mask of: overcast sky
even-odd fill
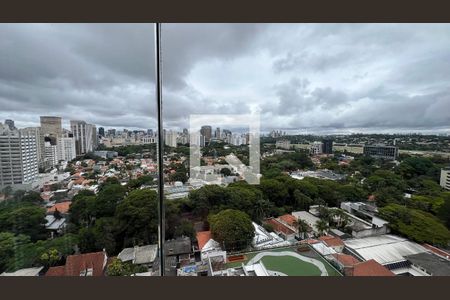
[[[188,127],[189,114],[232,114],[261,112],[261,130],[280,129],[306,133],[364,132],[450,132],[450,25],[429,24],[168,24],[162,24],[163,60],[163,100],[165,127]],[[66,128],[70,119],[81,119],[99,126],[122,128],[155,128],[154,63],[153,24],[0,24],[0,121],[14,119],[18,127],[39,126],[39,115],[54,115],[63,117]]]

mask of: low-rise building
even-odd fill
[[[28,276],[41,276],[43,272],[44,267],[40,266],[42,267],[36,267],[20,269],[13,272],[4,272],[0,274],[0,276],[21,276],[19,277]]]
[[[376,145],[364,145],[363,151],[364,155],[370,156],[375,158],[379,158],[391,160],[396,160],[398,156],[398,147],[392,146],[388,146],[380,144]]]
[[[414,271],[409,268],[410,264],[408,261],[407,257],[411,255],[427,252],[427,249],[418,244],[401,237],[393,235],[382,235],[363,238],[356,238],[344,240],[345,250],[361,260],[364,261],[373,259],[393,272],[398,275],[405,274],[416,275]]]
[[[130,262],[136,265],[142,265],[146,266],[151,267],[157,256],[158,252],[158,244],[151,244],[153,245],[137,246],[128,248],[124,248],[117,256],[122,262]]]
[[[108,258],[106,252],[102,251],[103,252],[98,252],[82,254],[74,255],[69,255],[66,260],[66,264],[62,266],[50,267],[44,276],[104,276],[105,274]]]
[[[317,217],[308,212],[304,211],[297,211],[291,213],[297,220],[301,220],[307,223],[311,231],[307,233],[307,236],[312,236],[317,235],[320,233],[317,227],[317,222],[321,219]]]

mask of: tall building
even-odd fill
[[[177,132],[175,131],[170,130],[166,131],[164,140],[165,144],[166,145],[172,147],[176,147],[177,145]]]
[[[99,127],[99,131],[98,129],[99,133],[99,135],[103,137],[105,136],[105,131],[103,127]]]
[[[71,120],[70,123],[71,128],[74,138],[75,138],[76,152],[77,155],[82,155],[95,150],[98,144],[98,142],[96,130],[96,126],[92,124],[89,124],[84,121],[78,120]]]
[[[239,146],[245,144],[246,144],[246,140],[245,136],[244,136],[237,134],[232,134],[231,139],[231,144],[236,145],[234,146]]]
[[[116,129],[108,129],[108,136],[113,137],[116,135]]]
[[[7,125],[8,126],[10,130],[12,130],[16,129],[15,126],[14,120],[8,119],[5,120],[5,125]]]
[[[57,160],[60,161],[70,161],[76,157],[76,146],[75,139],[72,137],[64,137],[57,140]]]
[[[392,160],[396,160],[398,156],[398,148],[394,146],[388,146],[380,144],[378,145],[364,145],[363,151],[364,155],[370,156],[372,157],[385,159]]]
[[[207,125],[203,126],[202,126],[200,131],[201,135],[205,137],[205,142],[207,145],[210,141],[212,136],[212,127]]]
[[[322,143],[323,143],[323,149],[322,149],[324,154],[332,154],[333,152],[333,140],[329,139],[324,139]]]
[[[189,133],[188,129],[186,128],[184,128],[183,131],[183,135],[188,135]]]
[[[61,117],[49,116],[41,116],[40,119],[41,128],[41,132],[44,137],[49,137],[52,139],[52,143],[56,145],[56,139],[61,137],[63,132],[62,127],[62,121]]]
[[[151,129],[147,129],[147,135],[149,136],[153,136],[153,130]]]
[[[216,139],[220,139],[221,137],[220,133],[220,129],[218,126],[215,131],[215,135],[214,135]]]
[[[450,167],[442,169],[441,170],[440,185],[445,189],[450,190]]]
[[[58,160],[57,145],[52,145],[50,141],[46,141],[45,144],[45,156],[46,162],[47,160],[50,165],[50,167],[53,167],[57,165],[58,164]]]
[[[37,179],[38,175],[38,160],[36,139],[36,135],[29,132],[22,132],[16,129],[10,131],[9,126],[5,126],[0,123],[0,187],[28,184]]]
[[[20,129],[21,132],[27,135],[32,135],[36,137],[37,152],[38,160],[38,164],[39,168],[44,169],[51,166],[47,165],[46,166],[45,155],[45,139],[43,135],[40,127],[28,127],[26,128]]]

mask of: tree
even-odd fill
[[[5,196],[6,200],[7,199],[13,194],[13,190],[11,186],[7,186],[3,188],[2,192]]]
[[[192,238],[196,237],[195,236],[195,231],[192,223],[187,220],[182,220],[178,226],[176,226],[174,234],[174,237],[179,237],[186,236]]]
[[[444,195],[444,202],[440,207],[437,213],[439,218],[446,224],[447,228],[450,228],[450,194],[448,191],[447,193],[443,193]]]
[[[265,197],[266,198],[277,206],[282,206],[286,204],[286,201],[289,197],[289,195],[287,187],[278,181],[274,179],[261,179],[260,184],[261,191],[262,191]]]
[[[33,241],[38,240],[45,237],[46,234],[45,229],[46,220],[45,217],[45,211],[44,209],[34,205],[27,204],[27,205],[18,207],[7,214],[3,230],[11,232],[17,234],[24,234],[29,236]]]
[[[297,228],[300,238],[305,239],[305,234],[309,232],[311,230],[308,224],[306,221],[299,219],[294,222],[294,226]]]
[[[158,225],[157,194],[155,191],[148,189],[143,189],[141,190],[134,190],[122,201],[118,204],[115,216],[118,222],[118,230],[119,230],[125,246],[132,245],[136,245],[140,243],[147,244],[154,243],[157,239]]]
[[[445,247],[450,239],[450,233],[446,227],[434,216],[428,213],[415,209],[408,208],[397,204],[390,204],[379,209],[379,213],[380,217],[388,221],[390,226],[394,232],[396,232],[413,240],[420,243],[428,243]]]
[[[336,224],[337,228],[341,228],[346,226],[350,220],[348,216],[343,210],[339,209],[334,209],[330,211],[330,219]]]
[[[169,175],[169,180],[172,182],[179,181],[183,183],[185,183],[188,179],[186,172],[178,172],[178,171],[174,173]]]
[[[304,210],[309,210],[310,204],[311,206],[314,202],[311,198],[302,193],[298,190],[295,190],[293,195],[296,202],[294,207],[295,207],[296,211],[297,209]]]
[[[51,267],[56,265],[61,259],[61,255],[58,251],[57,249],[52,248],[43,253],[40,257],[40,260],[45,267]]]
[[[329,228],[329,225],[327,221],[323,219],[321,219],[316,222],[316,227],[320,236],[325,234]]]
[[[129,276],[137,273],[144,272],[148,271],[147,267],[136,265],[131,264],[133,263],[127,262],[123,262],[119,259],[118,258],[114,258],[108,266],[107,269],[106,274],[109,276]]]
[[[91,226],[94,221],[96,212],[95,207],[96,197],[89,194],[90,193],[81,194],[81,192],[74,197],[69,209],[69,222],[77,228],[81,226]]]
[[[250,245],[254,235],[254,228],[250,218],[246,213],[236,210],[228,209],[222,211],[215,215],[211,215],[208,219],[210,226],[213,238],[225,248],[224,250],[231,250],[233,251],[245,249]]]
[[[94,214],[97,218],[104,217],[110,217],[114,215],[116,208],[117,204],[123,199],[126,193],[126,188],[119,184],[107,184],[102,190],[98,192],[95,202],[94,206],[94,210],[95,210]]]

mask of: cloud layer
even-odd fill
[[[236,114],[260,111],[262,130],[274,128],[323,132],[350,131],[450,131],[450,25],[440,24],[164,24],[162,33],[163,53],[164,105],[165,127],[188,127],[189,114]],[[154,37],[152,24],[0,24],[0,119],[13,118],[19,127],[38,125],[40,115],[61,115],[67,123],[69,119],[83,119],[101,126],[123,128],[155,128],[154,65]]]

